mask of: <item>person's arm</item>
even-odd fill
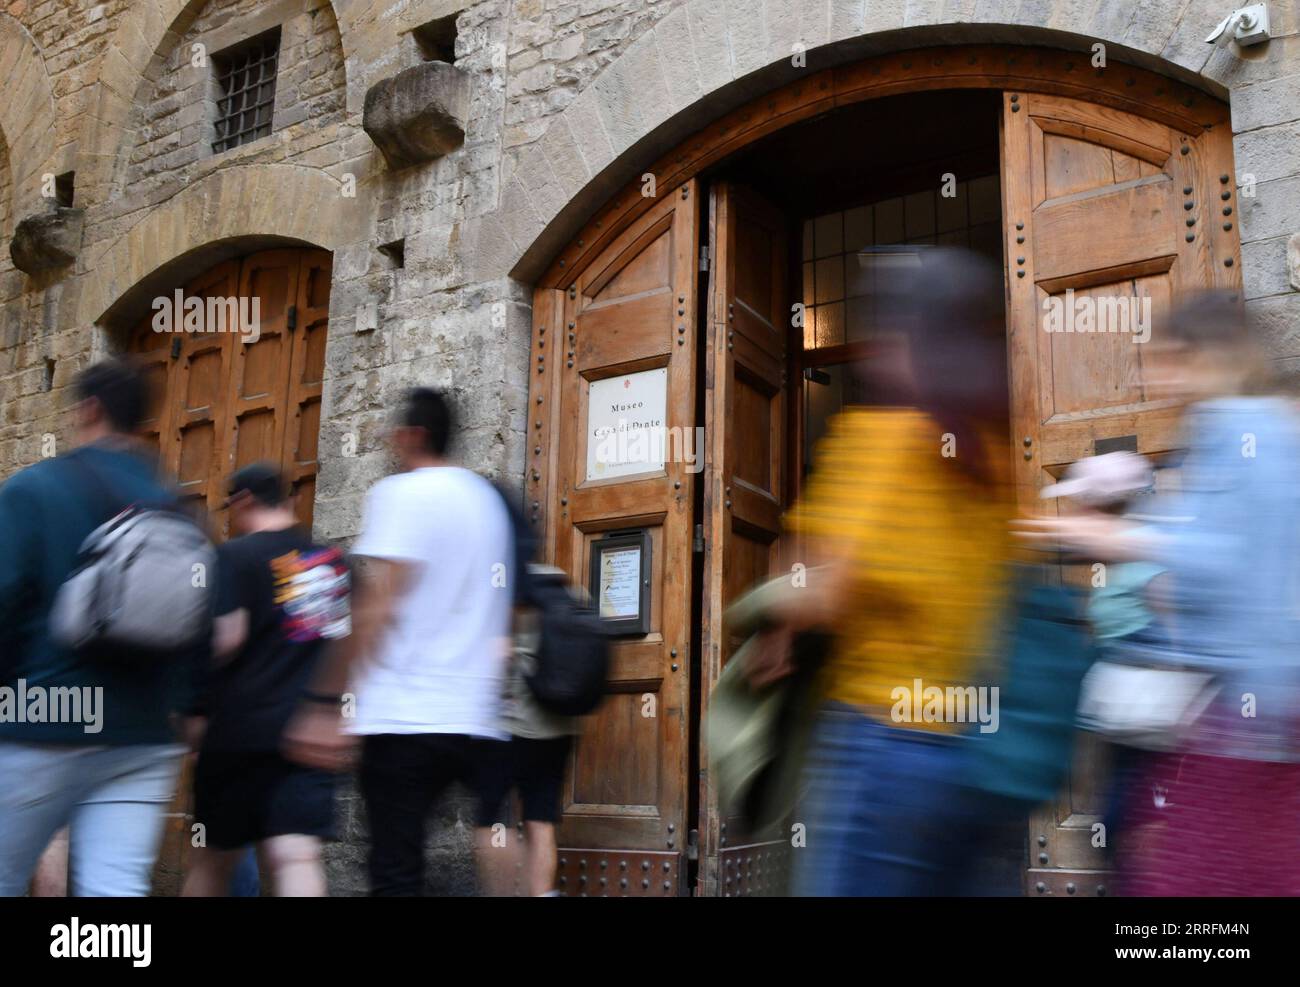
[[[351,634],[330,643],[293,717],[286,728],[281,747],[286,758],[308,766],[330,771],[343,771],[349,769],[355,742],[344,730],[342,697],[358,665],[374,654],[395,621],[399,604],[413,580],[414,565],[391,560],[370,558],[366,560],[363,578],[356,579],[357,567],[353,571]]]
[[[248,640],[249,624],[249,613],[246,608],[242,607],[215,617],[213,623],[213,657],[216,664],[225,664],[241,650]]]
[[[1056,517],[1039,516],[1013,521],[1014,532],[1027,544],[1048,551],[1061,547],[1068,548],[1090,559],[1112,563],[1150,560],[1158,557],[1161,550],[1161,537],[1150,525],[1142,525],[1126,519],[1097,514],[1081,514]]]
[[[351,634],[331,645],[312,682],[311,693],[324,696],[339,696],[345,691],[357,665],[374,654],[395,622],[400,603],[414,580],[415,566],[409,562],[390,559],[369,557],[353,569],[351,604]]]
[[[361,663],[373,657],[396,622],[402,600],[414,582],[419,562],[409,557],[411,510],[421,510],[420,505],[404,505],[381,481],[367,499],[361,535],[356,545],[357,562],[352,566],[350,600],[350,634],[330,642],[284,735],[282,749],[287,758],[311,766],[335,771],[347,769],[354,743],[343,730],[341,698]]]
[[[0,682],[9,681],[17,672],[17,628],[21,623],[29,591],[37,576],[40,556],[41,513],[36,498],[31,495],[24,477],[13,477],[0,487],[0,573]]]
[[[857,591],[869,585],[874,598],[892,598],[895,591],[873,560],[880,546],[891,537],[891,530],[879,522],[887,513],[865,509],[874,489],[886,489],[908,481],[902,457],[871,455],[876,434],[856,431],[864,426],[890,428],[894,420],[875,419],[865,424],[840,417],[818,447],[814,471],[802,496],[785,518],[787,532],[781,545],[782,572],[792,572],[798,563],[804,577],[798,590],[774,596],[767,616],[773,624],[760,634],[747,665],[749,681],[758,688],[793,673],[792,645],[794,634],[816,630],[834,634],[858,598]]]
[[[212,602],[209,625],[203,640],[193,648],[190,656],[191,676],[190,700],[184,709],[185,721],[180,729],[193,750],[197,750],[206,729],[211,706],[214,675],[218,667],[228,664],[238,655],[247,641],[249,630],[249,603],[245,592],[255,576],[241,567],[240,555],[228,541],[217,548],[214,564]]]

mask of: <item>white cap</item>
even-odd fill
[[[1067,470],[1062,481],[1042,488],[1039,495],[1043,498],[1069,497],[1090,506],[1101,506],[1125,499],[1152,486],[1154,475],[1151,467],[1143,456],[1129,451],[1117,451],[1076,461]]]

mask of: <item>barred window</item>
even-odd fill
[[[271,134],[275,97],[280,31],[277,27],[271,31],[214,55],[213,60],[217,81],[217,114],[213,152],[218,153]]]

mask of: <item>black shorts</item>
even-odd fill
[[[558,738],[532,739],[514,737],[505,742],[498,742],[485,767],[479,812],[479,826],[488,826],[504,821],[505,802],[512,789],[518,790],[522,807],[522,820],[527,821],[557,823],[561,815],[561,790],[572,737],[563,736]]]
[[[220,850],[235,849],[280,835],[305,835],[334,839],[334,774],[298,765],[273,752],[201,752],[199,756],[195,769],[195,821],[204,826],[206,846]]]

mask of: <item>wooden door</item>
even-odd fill
[[[712,255],[707,312],[708,326],[704,403],[708,452],[703,491],[704,564],[703,568],[701,702],[703,716],[707,716],[709,695],[723,667],[740,643],[726,628],[723,613],[734,599],[773,573],[785,484],[786,358],[791,312],[786,284],[789,234],[783,214],[752,191],[721,181],[710,188],[709,242]],[[736,818],[721,818],[709,780],[707,744],[701,730],[701,840],[700,894],[736,895],[779,889],[786,862],[786,843],[768,834],[747,833]]]
[[[1230,130],[1225,107],[1214,124],[1187,133],[1143,117],[1065,97],[1031,93],[1005,93],[1002,119],[1004,230],[1006,241],[1010,370],[1018,492],[1026,509],[1042,510],[1037,491],[1077,459],[1124,447],[1157,458],[1175,447],[1178,409],[1147,394],[1140,331],[1077,331],[1100,323],[1085,318],[1104,312],[1107,328],[1119,328],[1119,314],[1157,319],[1181,293],[1206,288],[1240,287]],[[1083,734],[1074,772],[1061,797],[1030,820],[1027,894],[1105,894],[1105,851],[1093,845],[1099,831],[1104,765],[1100,750]],[[1073,324],[1061,321],[1068,309],[1076,312]]]
[[[534,502],[535,519],[543,523],[548,556],[580,586],[589,586],[591,544],[611,532],[634,528],[649,533],[649,632],[615,639],[607,699],[588,719],[573,754],[565,783],[559,857],[561,889],[570,894],[681,895],[687,837],[692,591],[692,537],[694,477],[689,463],[673,459],[614,477],[592,474],[588,460],[592,385],[644,371],[661,377],[668,429],[683,437],[695,428],[695,286],[699,237],[695,185],[692,181],[665,194],[575,275],[568,290],[539,289],[534,305],[538,328],[530,398],[533,414],[529,490],[548,490],[544,520],[540,499]]]
[[[183,299],[196,298],[203,302],[202,331],[155,332],[151,314],[138,327],[129,344],[153,386],[153,404],[141,432],[157,448],[161,470],[196,512],[206,516],[215,538],[227,537],[224,503],[228,476],[236,469],[260,459],[279,465],[296,494],[299,517],[310,527],[314,496],[331,265],[330,253],[319,250],[288,249],[267,251],[220,263],[182,286]],[[222,312],[234,321],[220,327],[207,324],[216,308],[208,300],[225,299]],[[256,312],[257,326],[248,324]]]

